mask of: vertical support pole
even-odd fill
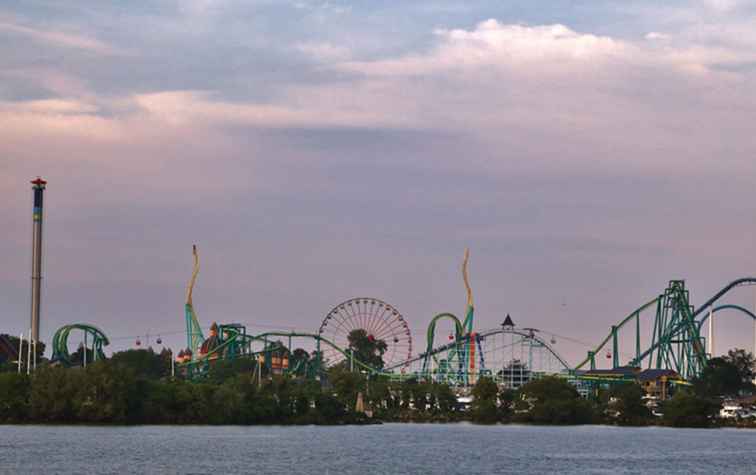
[[[319,336],[316,340],[317,361],[316,362],[316,371],[317,379],[320,380],[320,369],[321,371],[320,363],[322,358],[321,355],[320,351],[321,347],[320,345],[321,341]]]
[[[287,365],[286,372],[288,375],[291,368],[292,344],[292,339],[291,332],[288,337],[288,354],[287,359],[288,363]]]
[[[640,366],[641,362],[639,361],[641,352],[640,335],[640,325],[639,321],[640,313],[639,311],[635,316],[636,324],[636,358],[635,358],[638,366]]]
[[[514,338],[513,332],[510,336],[511,357],[510,362],[510,389],[514,389],[514,370],[515,372],[514,363],[515,359]]]
[[[756,320],[754,320],[754,350],[753,354],[756,355]],[[754,303],[753,310],[755,314],[756,312],[756,288],[754,288]]]
[[[23,353],[23,334],[22,332],[19,336],[19,340],[18,361],[18,374],[21,374],[22,365]]]
[[[533,362],[533,340],[529,338],[528,345],[528,367],[531,372],[531,374],[534,369]]]
[[[268,342],[267,337],[266,335],[263,339],[263,353],[262,351],[263,358],[265,362],[266,367],[268,367],[269,370],[269,374],[273,375],[272,374],[272,356],[268,347]],[[270,368],[268,365],[269,360],[271,364]],[[261,378],[261,374],[260,372],[260,376]]]
[[[33,366],[33,370],[36,371],[37,361],[37,341],[35,340],[33,345],[32,354]]]
[[[31,339],[32,341],[31,334],[32,332],[30,328],[29,337],[27,340],[27,353],[26,368],[26,372],[28,376],[30,373],[31,367],[30,363],[31,359]]]
[[[258,390],[260,390],[261,386],[261,382],[262,372],[261,374],[262,368],[262,361],[261,361],[258,356]]]
[[[710,308],[709,312],[708,321],[708,334],[709,352],[710,358],[713,358],[715,355],[714,332],[713,323],[713,308]]]
[[[617,330],[617,326],[612,326],[612,343],[613,347],[612,352],[612,368],[618,368],[619,366],[618,345]]]
[[[589,351],[588,354],[590,362],[590,370],[594,370],[596,369],[595,358],[595,352],[593,351]]]

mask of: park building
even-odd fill
[[[648,369],[642,370],[638,367],[626,366],[604,369],[595,369],[583,372],[580,374],[581,379],[594,382],[600,386],[610,386],[611,384],[634,381],[641,386],[647,398],[663,401],[667,399],[673,395],[675,385],[683,381],[679,374],[673,370],[667,369]]]
[[[509,389],[515,390],[526,384],[533,379],[533,374],[529,367],[522,361],[518,359],[515,359],[511,361],[499,371],[497,380],[500,381],[501,385]]]

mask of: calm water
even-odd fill
[[[555,428],[550,427],[401,424],[388,424],[378,426],[348,427],[163,427],[155,426],[122,428],[84,427],[0,426],[0,472],[17,474],[36,473],[208,473],[397,474],[442,473],[446,474],[511,473],[539,474],[550,473],[649,473],[756,474],[756,430],[702,430],[647,428],[618,428],[598,426]]]

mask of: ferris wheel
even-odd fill
[[[382,340],[386,345],[386,350],[383,356],[384,367],[395,366],[403,361],[409,360],[412,354],[412,340],[411,333],[406,321],[396,308],[386,302],[373,298],[353,298],[342,303],[333,308],[322,321],[319,331],[321,336],[346,351],[349,347],[348,335],[354,330],[363,329],[371,340]],[[322,348],[323,357],[327,364],[332,365],[344,360],[344,354],[325,344]]]

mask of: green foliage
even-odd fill
[[[546,377],[529,382],[521,387],[517,394],[515,406],[518,412],[516,419],[521,422],[530,422],[538,424],[587,424],[594,421],[594,408],[591,402],[581,398],[575,388],[566,380],[556,377]]]
[[[448,385],[444,384],[434,383],[433,388],[434,394],[438,405],[439,411],[444,414],[449,414],[455,407],[457,402],[456,397]]]
[[[756,362],[753,354],[742,349],[734,349],[728,351],[728,355],[723,358],[736,367],[742,383],[741,390],[753,390],[753,380],[756,375],[755,370],[756,370],[755,366]]]
[[[355,407],[358,392],[365,390],[364,375],[358,372],[351,372],[345,369],[343,365],[337,365],[329,370],[328,377],[339,400],[343,405],[352,409]]]
[[[337,420],[345,415],[346,411],[345,407],[338,398],[328,394],[320,394],[315,401],[315,406],[320,415],[327,420]]]
[[[301,348],[296,348],[290,356],[289,366],[289,370],[294,374],[298,376],[304,376],[307,374],[310,357],[308,352]]]
[[[516,395],[516,393],[514,390],[507,388],[503,388],[498,396],[499,402],[499,409],[500,417],[503,421],[507,421],[511,419],[513,412]]]
[[[666,425],[676,427],[709,427],[714,425],[716,416],[721,407],[720,403],[711,399],[699,397],[687,391],[678,391],[673,398],[663,403],[662,408],[663,413],[662,422]]]
[[[251,374],[255,372],[258,364],[256,360],[249,358],[239,358],[231,360],[225,360],[221,359],[212,362],[209,367],[208,380],[213,383],[220,384],[227,380],[231,379],[240,374]]]
[[[712,398],[724,396],[735,396],[753,392],[754,388],[752,381],[754,377],[754,355],[742,349],[729,350],[727,355],[723,357],[713,358],[709,360],[701,375],[693,381],[693,388],[696,395],[702,398]]]
[[[132,371],[137,378],[158,378],[169,375],[170,363],[168,353],[163,356],[157,354],[150,348],[148,349],[130,349],[125,351],[114,353],[110,359],[111,364]]]
[[[0,373],[0,422],[23,422],[29,417],[29,406],[30,378],[23,374],[9,373]]]
[[[524,398],[533,399],[537,402],[543,402],[555,399],[569,400],[576,399],[580,397],[574,386],[562,378],[556,377],[545,377],[543,378],[534,380],[529,382],[520,388],[519,392],[520,396]]]
[[[644,393],[642,388],[635,382],[620,384],[613,387],[610,393],[615,402],[609,404],[609,409],[617,412],[616,421],[619,425],[626,425],[637,426],[647,424],[653,416],[642,400]]]
[[[255,360],[242,358],[236,360],[212,362],[204,379],[200,381],[174,380],[168,377],[168,353],[158,355],[149,349],[118,352],[112,359],[92,362],[86,368],[43,365],[31,376],[8,373],[0,374],[0,423],[36,422],[40,423],[153,424],[279,424],[302,423],[335,424],[361,421],[354,411],[358,393],[362,393],[367,408],[383,421],[440,421],[469,420],[479,423],[496,423],[510,420],[542,424],[581,424],[596,421],[597,403],[609,408],[618,424],[641,425],[653,420],[643,404],[641,388],[636,383],[616,386],[593,401],[581,398],[574,387],[562,378],[548,377],[532,381],[516,391],[500,390],[491,378],[481,377],[472,389],[473,403],[469,412],[458,411],[455,393],[448,385],[415,380],[393,381],[387,377],[349,371],[342,365],[329,369],[321,381],[306,379],[307,369],[298,377],[268,374],[258,379]],[[664,423],[669,425],[703,427],[713,424],[718,407],[716,401],[680,391],[672,400],[663,405]],[[711,364],[706,377],[710,387],[742,387],[750,365],[746,356],[736,352]],[[319,357],[297,349],[290,355],[291,359],[309,364]]]
[[[699,396],[704,397],[729,396],[738,394],[743,386],[742,380],[737,367],[732,363],[723,358],[713,358],[709,360],[700,377],[693,381],[694,392]]]
[[[387,345],[384,340],[376,339],[364,329],[355,329],[350,332],[348,336],[349,346],[353,353],[355,359],[364,363],[374,368],[381,369],[384,365],[383,356],[387,349]]]
[[[485,377],[481,377],[476,383],[472,390],[473,401],[471,408],[471,417],[474,423],[492,424],[499,421],[498,400],[497,402],[499,390],[497,386],[491,378]]]

